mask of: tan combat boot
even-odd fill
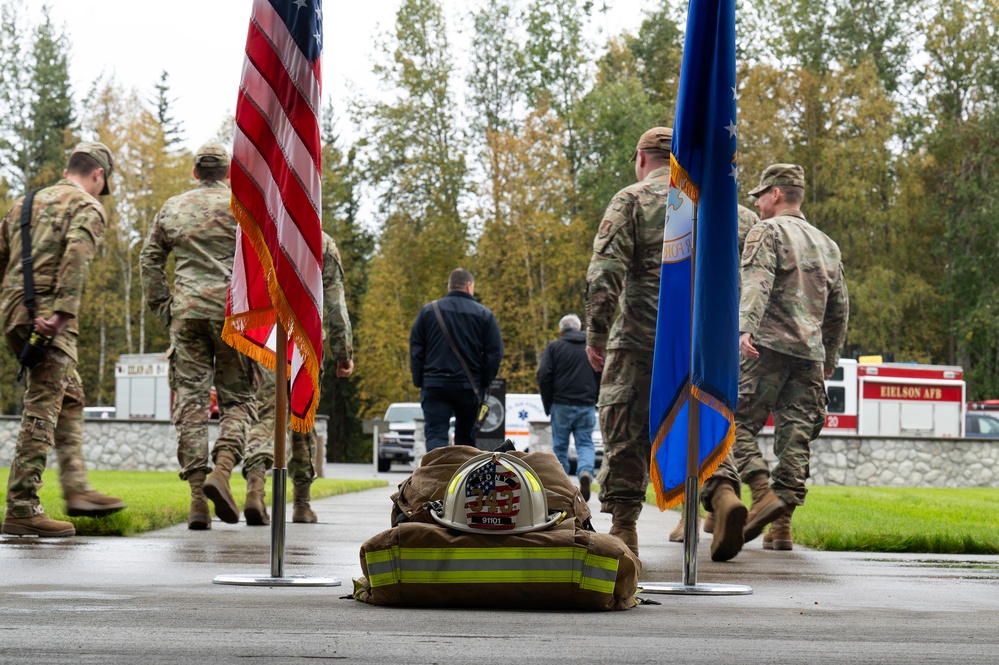
[[[768,475],[764,472],[756,472],[748,480],[752,495],[752,503],[746,523],[743,537],[745,542],[750,542],[760,535],[765,527],[783,514],[788,506],[774,493],[770,486]]]
[[[211,529],[211,516],[207,500],[203,491],[203,487],[207,475],[203,472],[197,472],[189,475],[187,480],[190,486],[191,498],[188,518],[187,522],[189,530],[207,530]]]
[[[253,470],[246,477],[247,488],[244,506],[244,514],[247,526],[265,526],[270,524],[270,518],[266,510],[265,497],[265,472],[261,470]]]
[[[706,515],[703,526],[703,531],[708,534],[713,534],[714,530],[715,522],[715,517],[714,513],[709,511]]]
[[[220,451],[216,457],[215,468],[204,484],[204,494],[214,504],[216,515],[224,522],[234,524],[239,522],[239,510],[231,491],[229,484],[231,472],[236,463],[235,457],[229,451]]]
[[[685,526],[684,512],[681,509],[681,515],[680,520],[677,526],[669,535],[669,541],[672,542],[680,543],[684,542],[685,536],[684,530]]]
[[[763,548],[770,550],[779,550],[788,551],[793,549],[793,543],[791,533],[791,528],[792,514],[795,506],[791,505],[786,513],[773,522],[763,541]]]
[[[680,519],[678,525],[669,533],[668,540],[671,542],[680,543],[684,542],[685,532],[684,534],[685,524],[683,513],[681,513]]]
[[[94,490],[87,490],[65,494],[66,509],[69,516],[98,517],[106,516],[124,509],[127,505],[121,498],[106,496]]]
[[[316,514],[311,508],[310,485],[294,485],[293,490],[294,500],[292,521],[295,523],[317,523],[318,519]]]
[[[614,516],[609,534],[617,537],[622,540],[627,547],[633,552],[637,558],[639,555],[637,529],[637,521],[633,520],[623,520]]]
[[[744,544],[743,533],[747,518],[748,511],[729,483],[719,483],[711,498],[712,511],[716,516],[714,532],[710,549],[712,561],[727,561],[736,556],[741,550]]]
[[[63,521],[53,520],[38,506],[35,513],[28,517],[15,517],[8,510],[5,514],[0,532],[7,535],[50,537],[69,537],[75,535],[75,528],[72,523]]]

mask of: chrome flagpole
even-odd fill
[[[276,384],[275,405],[274,460],[272,472],[272,521],[270,559],[271,573],[270,577],[255,575],[221,575],[214,578],[213,583],[248,586],[341,586],[341,581],[334,577],[284,576],[284,560],[286,521],[287,474],[286,461],[288,399],[287,350],[287,334],[281,322],[276,321],[276,363],[275,368]]]
[[[691,280],[690,284],[691,300],[690,334],[691,344],[690,372],[688,376],[687,402],[688,414],[687,469],[683,515],[684,523],[684,553],[681,583],[640,583],[643,592],[679,595],[750,595],[753,588],[743,585],[719,584],[697,584],[697,548],[699,536],[699,450],[700,404],[693,394],[694,313],[698,214],[698,205],[694,203],[691,228],[692,242],[690,263],[691,271]]]

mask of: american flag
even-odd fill
[[[232,195],[231,208],[239,224],[232,282],[230,288],[223,339],[236,349],[274,370],[275,364],[275,326],[280,322],[288,333],[291,388],[290,399],[292,429],[308,432],[313,423],[319,395],[318,373],[322,354],[321,154],[319,126],[321,91],[322,17],[321,0],[253,0],[236,114],[231,175]]]
[[[517,474],[503,465],[491,460],[471,473],[466,483],[466,500],[465,507],[468,526],[488,530],[509,530],[515,528],[520,509],[520,500],[521,486]]]

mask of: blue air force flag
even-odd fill
[[[660,510],[683,502],[687,465],[689,402],[696,399],[700,405],[697,425],[698,475],[699,484],[712,474],[728,453],[734,440],[734,414],[738,393],[738,323],[737,168],[734,0],[690,0],[671,153],[671,189],[664,234],[663,259],[650,408],[650,436],[653,446],[650,472]]]

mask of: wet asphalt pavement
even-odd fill
[[[320,524],[288,524],[284,575],[337,577],[341,587],[271,587],[214,585],[216,575],[270,575],[270,528],[224,524],[216,519],[208,532],[192,532],[182,525],[132,538],[49,539],[0,537],[0,663],[282,663],[337,661],[375,663],[899,663],[999,663],[999,557],[830,553],[801,550],[769,552],[756,540],[730,563],[712,563],[708,551],[710,536],[701,534],[697,582],[750,585],[753,595],[704,597],[642,594],[660,603],[614,613],[397,609],[373,607],[346,598],[360,569],[358,554],[362,541],[389,526],[390,495],[408,472],[399,470],[376,475],[390,482],[388,487],[314,502]],[[646,507],[639,524],[644,582],[680,582],[683,547],[666,541],[679,515]],[[328,465],[328,477],[372,478],[375,474],[367,465]],[[609,530],[609,517],[598,513],[595,522],[598,532]]]

